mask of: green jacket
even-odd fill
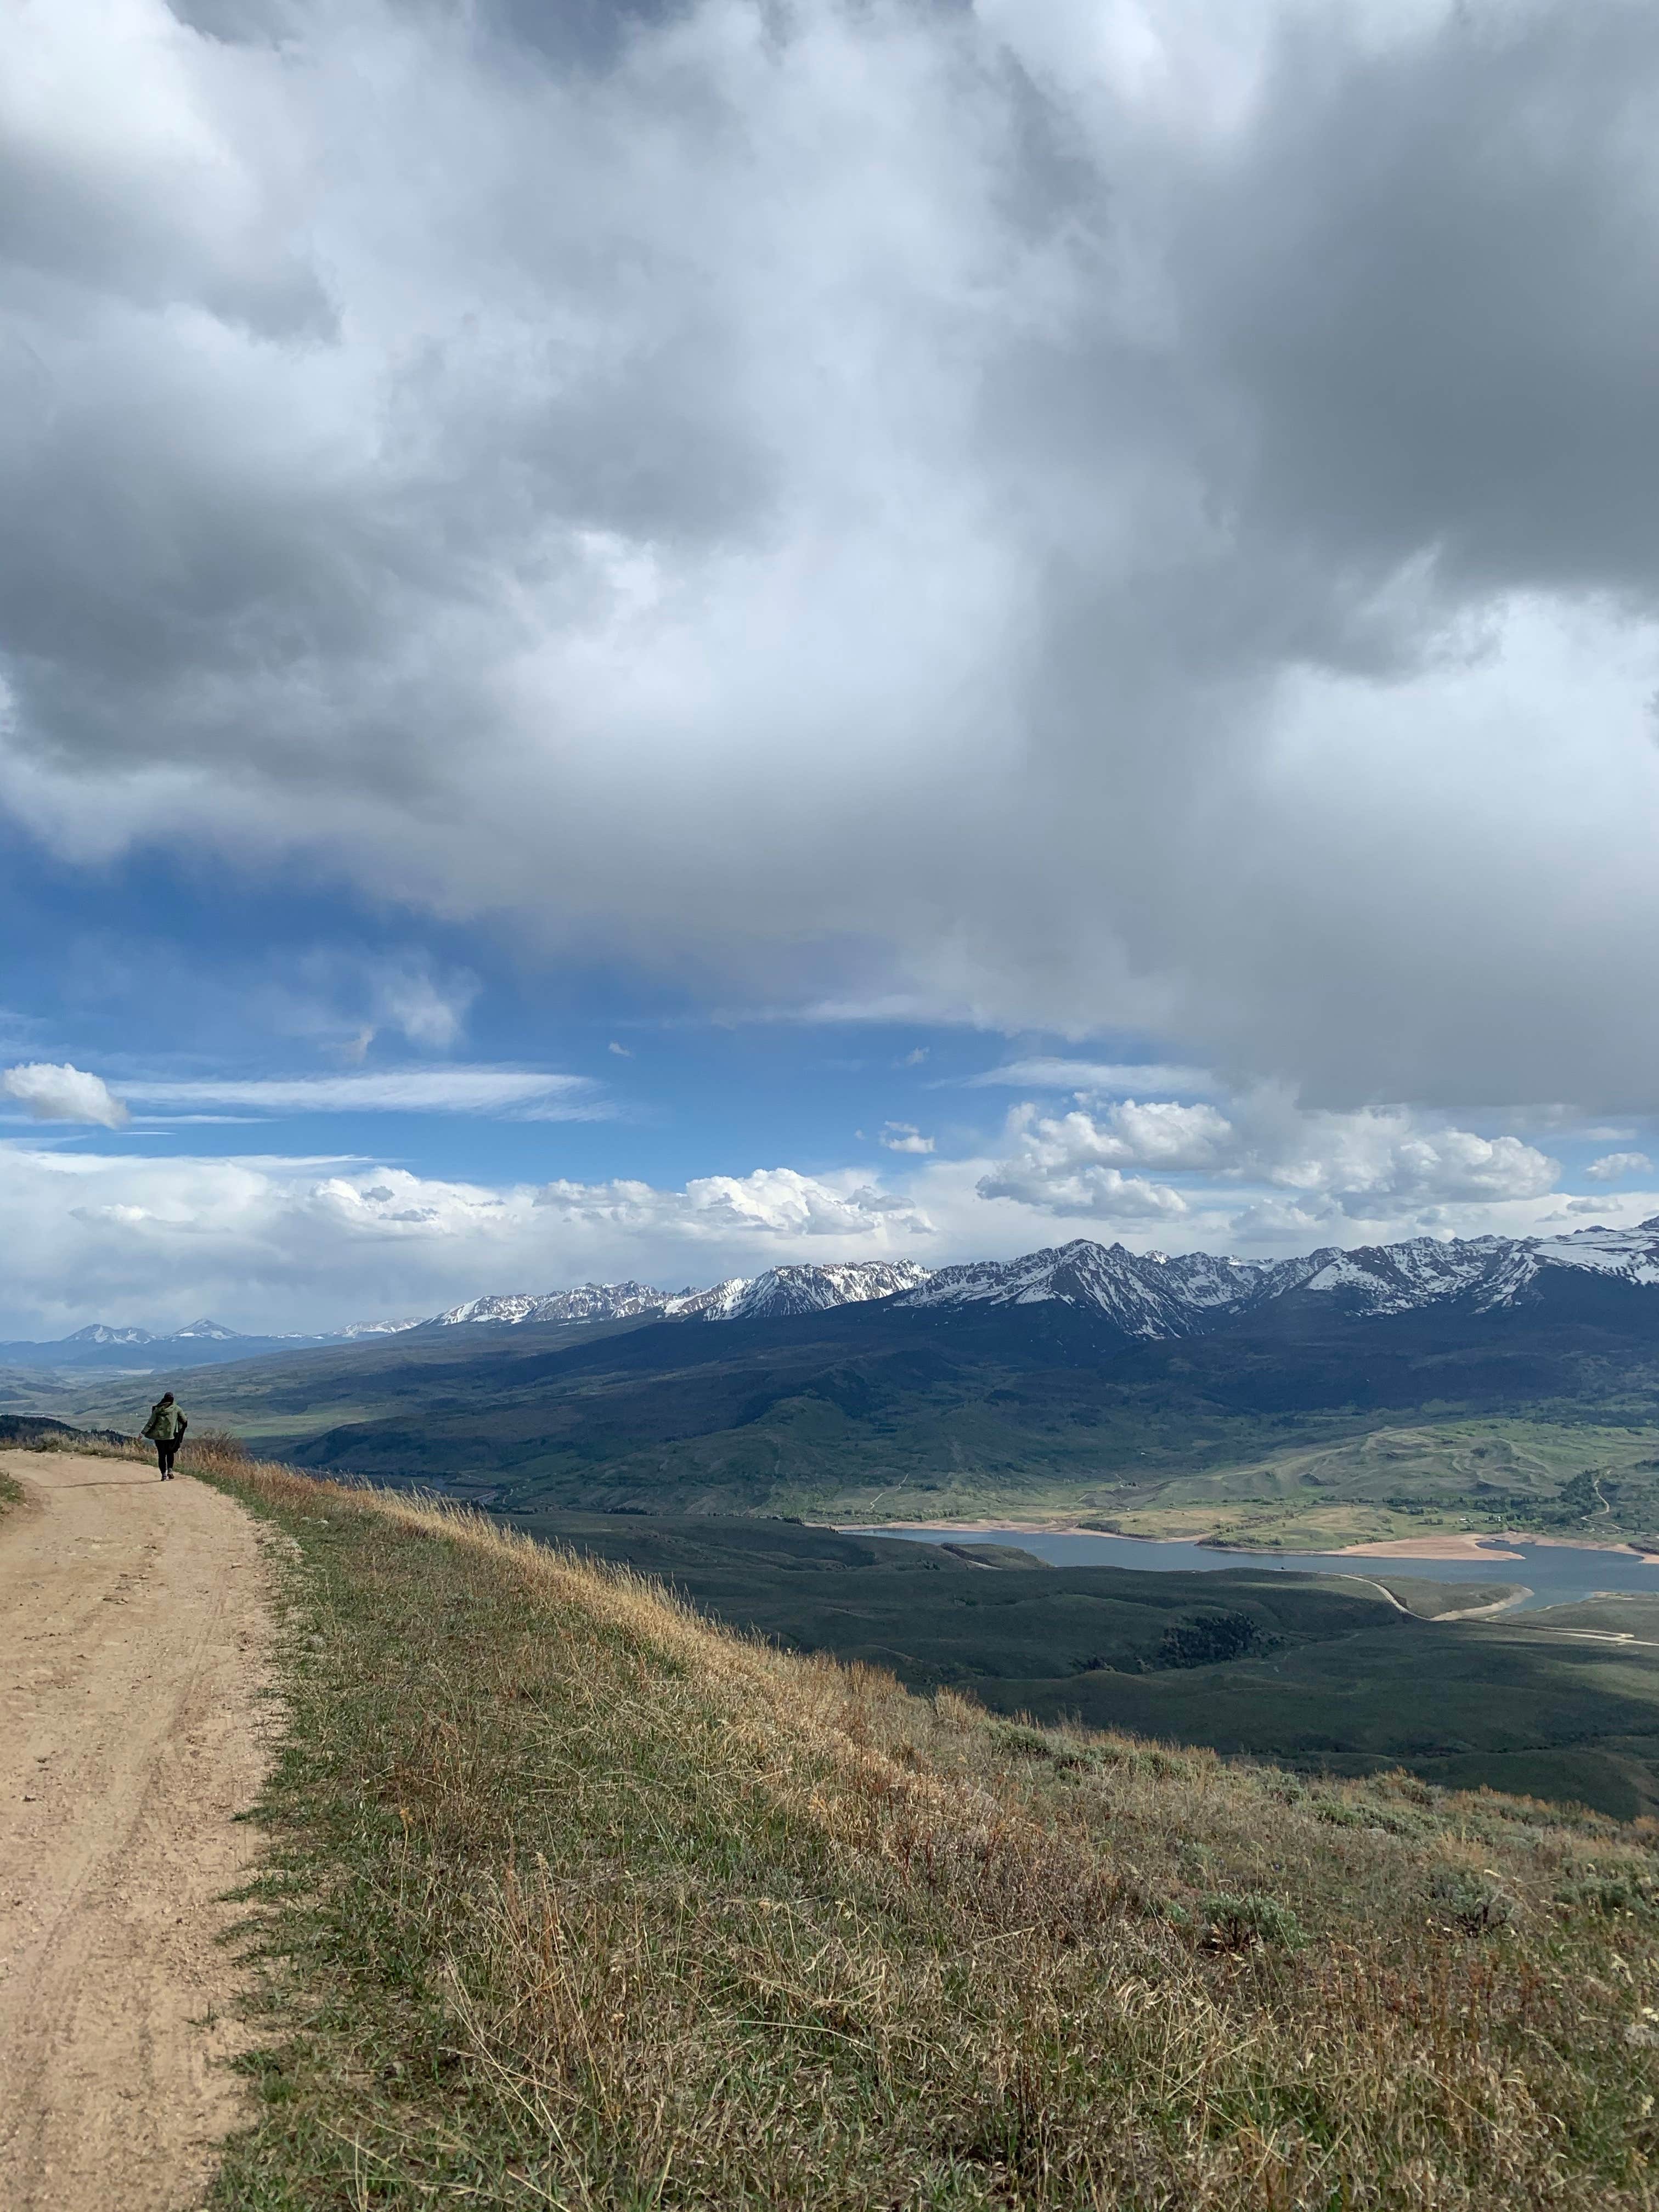
[[[173,1442],[179,1437],[186,1425],[185,1417],[177,1405],[166,1405],[159,1402],[153,1407],[149,1419],[142,1432],[145,1437],[156,1442]]]

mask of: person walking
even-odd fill
[[[173,1461],[189,1422],[177,1405],[172,1392],[168,1391],[153,1406],[149,1419],[142,1432],[144,1437],[155,1443],[161,1480],[173,1480]]]

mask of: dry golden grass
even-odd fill
[[[34,1452],[98,1457],[155,1464],[155,1444],[138,1436],[123,1437],[74,1428],[58,1431],[45,1431],[24,1444],[9,1447]],[[178,1456],[177,1465],[200,1472],[222,1472],[229,1467],[248,1462],[250,1455],[241,1439],[230,1431],[213,1426],[199,1430],[189,1428]]]
[[[11,1445],[6,1448],[40,1453],[118,1459],[146,1459],[154,1463],[154,1447],[135,1439],[116,1443],[106,1437],[71,1429],[64,1432],[44,1431],[25,1443]]]
[[[1322,1788],[1196,1753],[997,1720],[949,1694],[919,1699],[879,1673],[787,1656],[712,1626],[658,1590],[437,1505],[328,1486],[198,1449],[200,1465],[289,1533],[295,1554],[288,1752],[264,1814],[276,1840],[260,1937],[270,1957],[264,2117],[226,2165],[223,2206],[469,2203],[573,2206],[1431,2208],[1649,2206],[1659,1993],[1659,1870],[1650,1835],[1518,1800],[1443,1796],[1404,1778]]]

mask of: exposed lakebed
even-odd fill
[[[1513,1612],[1576,1602],[1599,1590],[1659,1595],[1659,1562],[1619,1549],[1534,1543],[1510,1538],[1494,1539],[1459,1559],[1434,1559],[1412,1555],[1285,1553],[1222,1549],[1190,1541],[1164,1541],[1077,1532],[1035,1531],[1018,1528],[886,1526],[856,1532],[936,1543],[997,1543],[1017,1547],[1054,1565],[1121,1567],[1142,1571],[1218,1571],[1243,1569],[1387,1578],[1399,1577],[1460,1583],[1503,1581],[1527,1586],[1531,1593]]]

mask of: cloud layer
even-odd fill
[[[324,0],[59,0],[0,21],[0,798],[72,859],[193,838],[255,866],[300,854],[377,896],[501,921],[533,945],[619,947],[754,1001],[853,998],[1081,1033],[1124,1023],[1330,1103],[1559,1099],[1634,1110],[1659,1091],[1659,1033],[1643,1020],[1659,949],[1656,453],[1649,426],[1659,286],[1648,243],[1658,189],[1659,15],[1637,0],[1071,6],[715,0],[599,16]],[[1111,1204],[1149,1204],[1110,1125],[1052,1135],[1035,1123],[1011,1156]],[[1363,1139],[1384,1185],[1461,1190],[1536,1172],[1509,1154],[1409,1159],[1383,1130]],[[435,1050],[459,1036],[465,988],[392,978],[364,1018]]]
[[[616,1111],[590,1079],[541,1071],[443,1066],[422,1068],[288,1078],[160,1079],[130,1078],[118,1085],[122,1098],[132,1105],[170,1113],[217,1107],[267,1115],[376,1113],[512,1114],[520,1118],[556,1121],[605,1119]],[[98,1079],[66,1069],[50,1072],[105,1091]],[[33,1071],[13,1070],[5,1080]]]
[[[1534,1234],[1600,1218],[1633,1224],[1659,1207],[1652,1188],[1565,1198],[1556,1159],[1511,1133],[1485,1134],[1408,1108],[1309,1111],[1261,1090],[1223,1103],[1080,1099],[1057,1111],[1023,1103],[1006,1117],[1000,1157],[929,1151],[928,1141],[890,1143],[880,1169],[769,1167],[664,1187],[636,1177],[489,1182],[340,1157],[161,1158],[20,1141],[0,1143],[0,1241],[9,1258],[0,1302],[0,1336],[53,1334],[93,1319],[177,1325],[206,1309],[245,1328],[301,1330],[443,1307],[488,1291],[558,1289],[586,1279],[649,1280],[672,1289],[797,1260],[913,1257],[931,1264],[1012,1255],[1079,1236],[1173,1249],[1235,1250],[1249,1258],[1420,1235]],[[1651,1180],[1645,1155],[1607,1155],[1589,1170],[1598,1182]],[[41,1094],[58,1114],[76,1101],[42,1082]],[[89,1079],[71,1069],[23,1070],[13,1075]]]
[[[106,1316],[176,1326],[207,1310],[246,1329],[304,1329],[441,1307],[488,1290],[551,1287],[629,1273],[666,1287],[710,1281],[791,1259],[884,1256],[927,1246],[933,1224],[912,1197],[873,1188],[855,1172],[813,1177],[786,1168],[693,1180],[676,1191],[629,1181],[492,1186],[361,1163],[277,1158],[155,1159],[52,1152],[0,1144],[0,1238],[9,1254],[0,1334],[35,1337]]]
[[[1211,1105],[1126,1100],[1098,1111],[1081,1106],[1060,1115],[1046,1115],[1030,1103],[1012,1110],[1005,1133],[1013,1152],[977,1182],[981,1197],[1010,1199],[1050,1214],[1127,1223],[1163,1218],[1175,1222],[1233,1192],[1265,1194],[1270,1203],[1236,1217],[1236,1231],[1248,1237],[1273,1219],[1273,1196],[1290,1197],[1297,1228],[1331,1224],[1334,1241],[1352,1242],[1352,1223],[1410,1222],[1416,1227],[1439,1227],[1446,1207],[1544,1198],[1557,1186],[1560,1163],[1515,1136],[1486,1137],[1398,1107],[1342,1113],[1301,1111],[1281,1095],[1266,1091],[1234,1103],[1226,1115]],[[1204,1179],[1188,1192],[1125,1169],[1194,1172]]]

